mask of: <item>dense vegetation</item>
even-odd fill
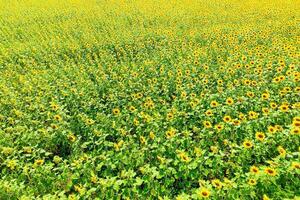
[[[103,1],[55,0],[0,0],[0,199],[195,199],[296,199],[300,197],[300,139],[300,92],[299,49],[300,45],[299,12],[299,1],[295,0],[213,0],[209,1],[199,0]]]

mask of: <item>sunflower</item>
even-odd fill
[[[246,140],[243,142],[243,146],[247,149],[254,147],[253,146],[252,142],[248,140]]]
[[[265,100],[269,99],[270,96],[269,93],[266,92],[262,94],[262,99]]]
[[[60,121],[62,120],[62,117],[59,115],[55,115],[54,118],[55,120]]]
[[[257,184],[257,181],[254,179],[249,179],[248,182],[249,185],[253,186]]]
[[[273,109],[277,108],[277,104],[275,102],[271,102],[270,105],[271,108]]]
[[[212,116],[213,114],[212,110],[208,110],[204,113],[208,116]]]
[[[203,198],[209,198],[211,193],[210,190],[209,190],[206,188],[201,188],[198,194]]]
[[[264,115],[268,115],[269,113],[269,109],[267,108],[262,108],[262,111]]]
[[[44,161],[43,159],[37,159],[39,160],[35,160],[34,165],[38,166],[43,165]]]
[[[248,114],[250,119],[256,119],[258,117],[258,113],[254,112],[255,111],[250,111]]]
[[[253,98],[255,96],[253,92],[248,91],[247,94],[247,95],[249,98]]]
[[[275,127],[276,131],[279,131],[277,132],[283,131],[283,130],[282,126],[278,125],[273,126]]]
[[[230,123],[229,122],[233,119],[231,117],[227,115],[228,116],[224,116],[223,118],[224,122]]]
[[[287,105],[282,105],[278,108],[283,112],[287,112],[289,110],[289,106]]]
[[[295,127],[291,129],[290,133],[293,135],[300,135],[300,128],[299,127]]]
[[[276,128],[273,126],[269,126],[268,128],[268,132],[272,134],[276,132]]]
[[[259,168],[258,168],[255,166],[251,166],[250,168],[250,172],[256,174],[260,173],[259,172]]]
[[[243,97],[239,97],[238,96],[237,101],[240,103],[244,102],[245,99]]]
[[[136,118],[135,117],[133,121],[134,125],[138,126],[140,122],[138,122],[140,121]]]
[[[88,119],[84,122],[88,125],[91,125],[95,123],[95,121],[91,119]]]
[[[286,93],[286,92],[282,90],[280,91],[279,92],[280,96],[284,96]]]
[[[283,89],[286,93],[291,92],[291,88],[289,87],[284,87]]]
[[[217,107],[219,105],[217,101],[212,101],[210,104],[211,107]]]
[[[255,135],[256,139],[260,141],[264,141],[265,137],[265,134],[262,132],[257,132]]]
[[[237,119],[235,119],[234,121],[233,119],[233,123],[235,126],[239,126],[241,123],[241,121]]]
[[[54,130],[55,130],[59,128],[58,125],[54,124],[51,124],[51,128]]]
[[[152,139],[152,141],[155,137],[154,131],[153,133],[152,130],[149,134],[150,139]]]
[[[277,173],[275,169],[268,167],[266,168],[265,168],[264,172],[269,175],[271,176],[275,176]]]
[[[75,185],[74,188],[76,192],[80,193],[80,195],[83,195],[86,191],[87,190],[83,187],[85,186],[82,186],[81,184],[79,185]]]
[[[217,189],[221,189],[223,185],[221,181],[219,179],[215,179],[211,181],[213,186],[217,188]]]
[[[192,101],[192,102],[189,103],[192,108],[194,108],[196,105],[196,103]]]
[[[51,109],[55,111],[58,110],[59,106],[56,104],[52,103],[51,105]]]
[[[219,151],[217,146],[211,146],[210,148],[211,152],[215,153],[215,154],[219,152],[217,151]]]
[[[120,110],[118,108],[114,108],[112,111],[114,115],[116,115],[120,114]]]
[[[203,124],[205,128],[211,128],[212,126],[211,122],[207,121],[204,121]]]
[[[292,124],[294,127],[300,127],[300,121],[296,121],[294,120]]]
[[[174,114],[170,112],[168,113],[167,114],[167,120],[172,120],[174,118]]]
[[[168,139],[173,137],[175,134],[176,133],[174,129],[170,129],[166,132],[166,136]]]
[[[133,112],[137,109],[133,106],[130,106],[129,109],[132,113]]]
[[[293,108],[298,109],[300,108],[300,102],[295,103],[293,104]]]
[[[232,105],[234,102],[234,100],[230,97],[231,98],[227,98],[226,101],[227,105]]]
[[[292,169],[295,169],[300,170],[300,163],[298,162],[292,162],[291,166],[292,164]]]
[[[144,103],[144,107],[148,108],[150,104],[149,103],[148,101]]]
[[[195,99],[196,95],[195,93],[191,93],[190,95],[193,99],[194,97]]]
[[[285,76],[283,75],[282,75],[278,77],[280,81],[281,81],[285,80]]]
[[[265,194],[264,193],[262,200],[270,200],[270,198]]]
[[[300,127],[300,117],[294,117],[293,120],[293,124],[291,124],[295,127]]]
[[[277,149],[280,155],[280,156],[285,157],[286,153],[286,150],[281,146],[280,145]]]
[[[138,73],[137,72],[133,72],[132,74],[133,75],[131,76],[136,78],[138,75]]]
[[[189,155],[185,155],[187,154],[183,152],[179,154],[180,159],[184,162],[189,162],[190,160],[191,159],[187,156]]]
[[[245,119],[245,115],[243,113],[239,113],[239,116],[238,116],[240,120],[244,120]]]
[[[279,83],[280,82],[280,78],[279,77],[275,77],[273,80],[274,83]]]
[[[250,85],[251,81],[247,79],[245,80],[244,81],[245,86],[246,85]]]
[[[71,132],[68,136],[69,141],[74,142],[75,142],[76,138],[77,137],[73,134]]]
[[[122,146],[124,143],[124,141],[122,140],[116,143],[114,143],[114,147],[116,151],[119,151]]]
[[[217,124],[216,126],[215,124],[215,129],[219,132],[223,130],[224,126],[221,124]]]
[[[145,137],[141,136],[140,135],[140,140],[141,144],[146,144],[146,140]]]

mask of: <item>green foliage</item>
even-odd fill
[[[221,1],[185,0],[163,1],[117,1],[41,0],[8,1],[0,0],[0,199],[206,199],[298,199],[300,195],[299,161],[300,107],[299,35],[297,2],[291,0],[279,1]]]

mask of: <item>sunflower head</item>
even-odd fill
[[[275,169],[268,167],[267,168],[266,167],[264,171],[267,175],[274,176],[277,174],[277,173]]]
[[[265,138],[265,134],[262,132],[257,132],[255,135],[256,139],[260,141],[263,141]]]
[[[226,99],[226,103],[227,105],[231,105],[235,102],[234,101],[231,97]]]
[[[257,181],[254,179],[249,179],[248,182],[249,185],[253,186],[257,184]]]
[[[247,149],[249,149],[253,147],[253,145],[251,141],[247,140],[246,140],[243,142],[243,146]]]
[[[209,190],[206,188],[201,188],[199,191],[199,196],[203,198],[209,198],[211,193],[210,190]]]
[[[210,104],[211,107],[217,107],[219,105],[217,101],[212,101]]]
[[[120,114],[120,110],[118,108],[114,108],[112,111],[114,115],[116,115]]]
[[[222,186],[222,182],[218,179],[214,179],[213,181],[212,179],[212,185],[218,189],[221,189],[223,185]]]
[[[260,173],[259,172],[259,168],[258,168],[255,166],[251,166],[250,168],[250,172],[256,174]]]
[[[300,170],[300,163],[298,162],[292,162],[291,166],[292,164],[292,169]]]
[[[231,122],[232,118],[231,117],[227,115],[228,116],[224,116],[223,118],[224,122],[228,122],[226,123]]]

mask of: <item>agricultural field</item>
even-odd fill
[[[0,0],[0,199],[43,200],[127,199],[180,200],[208,199],[223,200],[267,200],[300,199],[300,13],[300,0],[81,0]]]

